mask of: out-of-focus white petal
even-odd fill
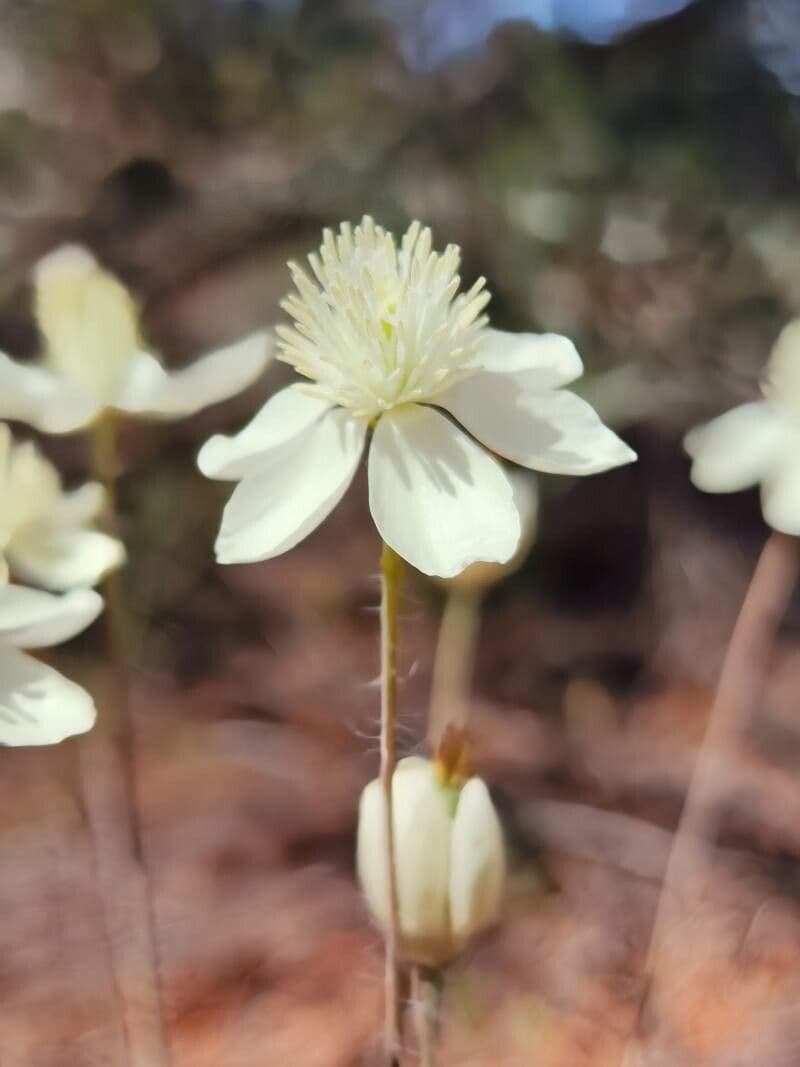
[[[369,453],[369,498],[372,515],[383,540],[415,567],[430,576],[453,577],[474,561],[506,562],[514,552],[520,539],[520,521],[509,479],[498,462],[437,411],[428,407],[411,405],[393,410],[379,419]]]
[[[44,432],[57,434],[73,432],[88,424],[101,411],[102,405],[98,399],[78,386],[40,367],[18,363],[0,352],[0,418],[22,421]]]
[[[515,374],[480,373],[456,384],[435,400],[456,417],[471,433],[489,448],[508,459],[527,467],[549,473],[584,475],[598,473],[635,460],[637,456],[616,434],[605,426],[590,405],[566,389],[541,392],[529,391]]]
[[[763,514],[767,523],[775,530],[795,536],[800,536],[800,433],[792,448],[765,475],[762,482],[761,497]]]
[[[107,574],[122,565],[125,560],[125,550],[122,542],[102,532],[50,522],[30,523],[13,537],[7,549],[7,556],[15,577],[23,581],[57,592],[94,586]]]
[[[790,448],[790,429],[784,417],[767,402],[755,402],[739,406],[706,424],[689,431],[683,444],[693,461],[690,477],[695,486],[704,491],[714,493],[734,492],[750,487],[759,482],[783,451]]]
[[[263,370],[272,354],[274,345],[270,334],[261,330],[237,342],[199,358],[185,368],[169,373],[151,356],[141,352],[135,362],[116,406],[129,413],[170,419],[188,416],[210,405],[232,397],[251,384]]]
[[[52,514],[54,520],[68,526],[82,526],[90,523],[99,517],[103,509],[105,501],[105,490],[99,482],[89,482],[74,490],[63,493],[54,504]]]
[[[198,468],[208,477],[219,479],[238,479],[258,470],[260,454],[282,444],[308,429],[331,407],[331,402],[310,394],[302,385],[295,384],[287,387],[272,396],[247,425],[235,436],[216,435],[204,444],[197,457]]]
[[[9,647],[0,647],[0,744],[12,746],[32,746],[56,744],[68,737],[88,731],[95,722],[96,710],[90,694],[47,665],[24,653]]]
[[[293,547],[319,525],[341,499],[353,478],[362,452],[367,426],[365,421],[356,419],[342,409],[334,409],[296,438],[261,455],[259,470],[245,478],[236,488],[224,511],[221,529],[216,544],[217,559],[222,563],[245,563],[271,558]]]
[[[462,945],[475,933],[492,923],[497,917],[501,905],[505,875],[505,852],[501,827],[487,788],[482,780],[474,778],[469,780],[461,791],[452,828],[450,875],[450,913],[453,936],[457,944]]]
[[[482,342],[473,362],[489,374],[513,375],[519,387],[538,392],[556,388],[568,384],[581,376],[583,372],[582,361],[572,341],[558,334],[510,333],[489,328],[484,331]]]
[[[17,585],[9,585],[0,590],[0,645],[8,645],[20,648],[44,648],[64,642],[87,628],[101,612],[104,600],[93,590],[80,589],[59,596]]]

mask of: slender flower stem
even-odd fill
[[[464,590],[454,587],[448,591],[439,631],[434,663],[431,691],[428,734],[430,749],[435,752],[447,725],[451,723],[462,728],[466,726],[469,713],[469,693],[476,647],[480,626],[481,593],[471,590]]]
[[[120,572],[113,572],[104,581],[106,643],[114,679],[113,698],[102,704],[99,722],[80,748],[81,769],[87,816],[94,843],[98,880],[113,971],[130,1067],[169,1067],[169,1054],[161,1008],[159,973],[154,916],[136,802],[135,741],[129,698],[128,627]],[[119,523],[116,505],[116,425],[111,415],[104,417],[95,429],[93,456],[95,475],[106,488],[106,525],[110,533],[119,537]]]
[[[796,539],[774,532],[765,544],[741,608],[722,667],[715,696],[709,714],[705,732],[696,759],[665,870],[645,964],[645,986],[639,1015],[653,988],[659,955],[671,925],[671,903],[682,880],[695,870],[715,838],[719,824],[722,756],[731,750],[745,727],[762,679],[771,645],[800,574],[800,554]],[[629,1063],[630,1041],[623,1056],[623,1064]]]
[[[389,905],[388,912],[389,919],[385,935],[385,1009],[384,1050],[386,1067],[398,1067],[400,1060],[400,1015],[398,985],[398,958],[399,928],[397,878],[395,858],[392,783],[396,762],[396,700],[397,680],[396,657],[399,597],[403,566],[402,559],[385,543],[382,549],[380,565],[381,575],[381,690],[380,779],[384,796],[385,832],[387,855]]]
[[[412,997],[414,1009],[414,1020],[420,1067],[438,1067],[438,1048],[441,994],[443,982],[442,972],[418,965],[412,969]]]

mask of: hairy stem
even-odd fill
[[[107,576],[102,589],[106,605],[104,615],[108,661],[113,673],[113,688],[102,704],[98,724],[80,746],[80,764],[87,818],[94,844],[98,881],[111,960],[130,1067],[168,1067],[169,1055],[161,1007],[159,972],[153,910],[136,802],[135,741],[129,698],[128,627],[120,572]],[[95,429],[93,456],[94,474],[106,489],[106,528],[115,536],[119,536],[119,522],[116,505],[116,425],[111,415],[103,417]]]
[[[412,971],[412,995],[414,1022],[420,1067],[438,1067],[438,1047],[441,997],[443,978],[441,972],[434,969],[416,965]]]
[[[400,1054],[400,1016],[398,986],[398,954],[399,932],[397,881],[395,858],[392,783],[396,762],[396,700],[397,680],[396,657],[399,597],[403,566],[402,561],[388,545],[383,544],[380,566],[381,574],[381,692],[380,779],[384,796],[385,834],[387,854],[389,906],[388,911],[389,918],[385,935],[385,1003],[384,1046],[386,1067],[398,1067]]]
[[[654,987],[659,955],[671,925],[671,905],[682,880],[696,870],[717,834],[720,812],[720,796],[723,784],[720,779],[719,766],[725,763],[719,758],[732,748],[745,727],[762,679],[771,645],[800,574],[800,557],[797,540],[783,534],[773,533],[765,544],[738,616],[723,663],[717,687],[668,857],[645,963],[645,986],[639,1016]],[[630,1042],[623,1057],[623,1063],[629,1063]]]
[[[469,713],[469,695],[475,652],[480,626],[480,594],[471,590],[462,590],[456,587],[448,591],[439,631],[435,656],[431,692],[428,737],[431,750],[435,752],[447,725],[451,723],[458,727],[466,727]]]

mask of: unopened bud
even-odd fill
[[[442,780],[440,766],[419,756],[400,760],[393,778],[393,817],[400,942],[399,953],[404,960],[429,966],[440,966],[462,950],[471,938],[496,920],[500,908],[505,877],[505,851],[500,823],[485,783],[475,776],[463,783]],[[386,930],[389,916],[389,889],[383,791],[379,779],[366,786],[360,801],[357,852],[358,876],[371,913],[378,924]]]

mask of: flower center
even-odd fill
[[[289,264],[296,290],[281,305],[294,320],[292,326],[278,326],[282,359],[315,383],[315,392],[361,416],[371,418],[397,405],[428,400],[473,372],[472,362],[487,318],[481,314],[489,299],[481,277],[469,291],[458,295],[460,254],[456,245],[449,245],[442,254],[432,251],[431,231],[413,222],[398,247],[394,237],[367,217],[354,229],[343,223],[337,236],[327,229],[319,253],[308,256],[313,277],[295,263]]]
[[[127,290],[112,276],[101,269],[89,252],[76,246],[67,246],[45,257],[36,270],[35,288],[37,321],[46,342],[45,365],[105,402],[112,403],[117,398],[139,348],[138,328],[134,304]]]

